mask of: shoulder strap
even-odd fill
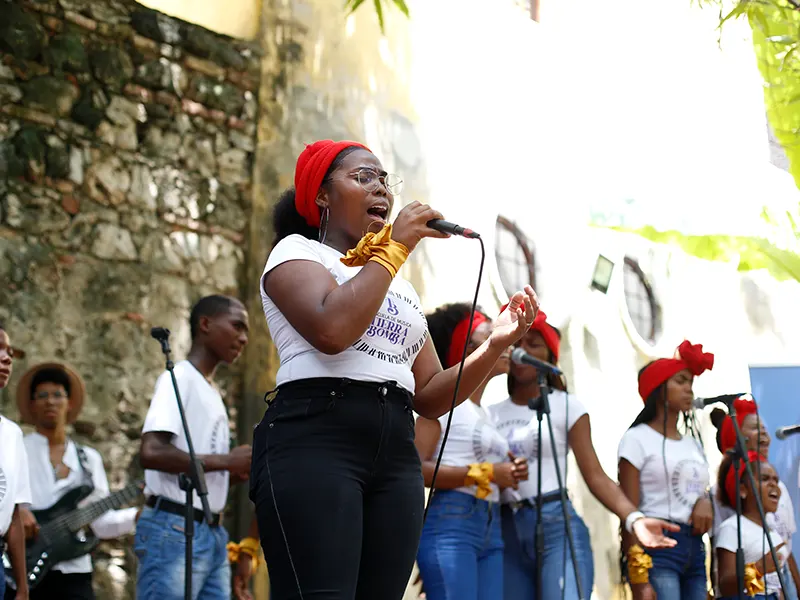
[[[88,465],[88,458],[85,451],[84,447],[73,441],[74,445],[75,444],[79,462],[87,484],[94,488],[94,484],[91,470]]]

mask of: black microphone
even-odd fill
[[[440,232],[475,239],[480,238],[480,235],[472,230],[441,219],[434,219],[427,222],[427,226]]]
[[[170,332],[168,329],[161,327],[153,327],[150,332],[152,337],[157,340],[166,340],[170,336]]]
[[[746,394],[725,394],[719,396],[708,398],[694,398],[692,404],[694,408],[701,409],[712,404],[719,403],[723,403],[728,406],[737,399],[745,395]]]
[[[511,360],[516,364],[523,364],[535,367],[540,370],[549,372],[558,375],[562,375],[563,373],[558,367],[547,362],[537,359],[518,347],[514,349],[511,355]]]
[[[800,433],[800,425],[792,425],[778,428],[775,435],[778,439],[783,440],[792,435]]]

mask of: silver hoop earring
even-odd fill
[[[326,238],[328,222],[329,218],[329,209],[326,205],[323,210],[320,222],[319,232],[318,239],[319,243],[323,244]]]

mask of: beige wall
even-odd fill
[[[213,31],[239,39],[250,40],[255,38],[258,32],[261,4],[261,0],[138,0],[141,4],[167,14],[204,27]]]

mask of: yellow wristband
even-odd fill
[[[749,596],[753,596],[765,593],[765,587],[763,577],[758,568],[753,562],[749,564],[745,565],[744,575],[745,585],[745,590]]]
[[[409,249],[401,243],[391,239],[392,225],[387,223],[379,233],[368,233],[362,238],[354,249],[350,249],[340,261],[347,266],[362,266],[371,261],[376,262],[385,268],[390,274],[393,279],[409,255]]]
[[[649,583],[649,569],[652,568],[652,558],[644,552],[641,546],[635,544],[629,548],[627,554],[628,578],[631,585]]]
[[[490,484],[494,479],[493,464],[489,463],[477,463],[468,465],[468,472],[464,480],[465,486],[477,485],[476,498],[483,499],[490,495],[492,490]]]
[[[241,540],[238,544],[234,542],[229,542],[226,547],[228,554],[229,562],[235,563],[239,562],[241,555],[247,555],[252,562],[252,570],[255,571],[261,562],[259,551],[260,543],[256,538],[249,537]]]

